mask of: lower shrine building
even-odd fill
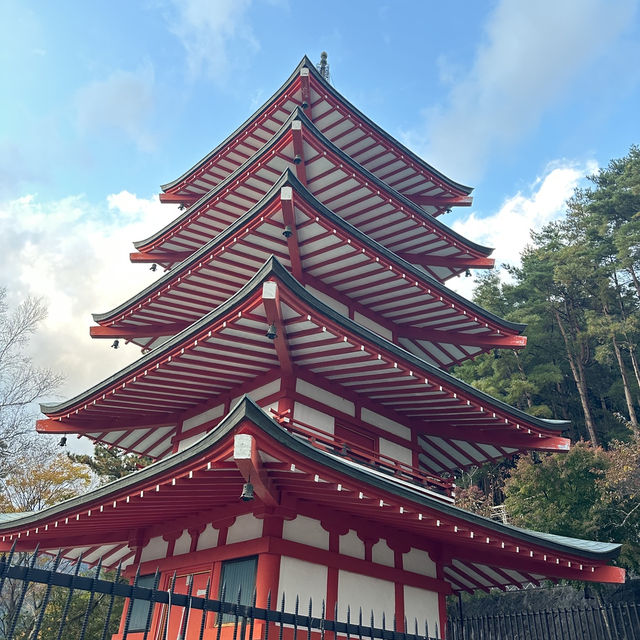
[[[528,451],[563,451],[571,444],[562,435],[566,422],[536,418],[485,394],[447,373],[448,367],[497,348],[524,348],[523,326],[500,319],[447,289],[446,280],[470,269],[491,267],[490,251],[454,233],[437,217],[454,206],[468,206],[470,189],[442,175],[370,121],[334,89],[306,57],[282,87],[243,125],[185,174],[163,188],[162,200],[185,205],[177,220],[135,245],[132,261],[162,265],[166,272],[152,285],[112,311],[94,315],[93,337],[134,342],[144,350],[140,360],[67,402],[42,407],[41,432],[84,436],[96,442],[152,458],[152,465],[57,506],[0,523],[1,549],[40,550],[123,570],[146,586],[159,568],[163,589],[176,573],[176,589],[200,595],[209,583],[212,598],[241,591],[247,603],[255,589],[257,605],[313,601],[313,616],[346,617],[347,608],[412,627],[414,619],[445,629],[447,594],[564,579],[603,582],[624,582],[624,571],[612,565],[620,546],[524,530],[455,507],[455,472]],[[129,629],[143,636],[146,617],[133,610]],[[196,638],[201,621],[193,619],[186,636]],[[152,618],[151,634],[162,622],[160,609]]]

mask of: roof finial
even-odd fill
[[[316,67],[322,77],[328,82],[330,82],[330,78],[329,65],[327,61],[327,52],[323,51],[321,54],[321,58],[320,63],[317,64]]]

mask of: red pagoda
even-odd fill
[[[161,201],[182,204],[180,217],[136,245],[131,261],[161,265],[166,271],[159,280],[113,310],[95,315],[92,337],[131,341],[143,348],[140,360],[65,403],[44,406],[39,432],[82,435],[96,442],[152,458],[154,462],[140,471],[46,510],[0,523],[1,548],[40,549],[108,567],[121,563],[131,577],[139,570],[143,586],[159,567],[162,589],[176,571],[178,591],[190,583],[198,594],[210,579],[213,594],[257,591],[257,606],[265,606],[268,597],[309,600],[344,618],[348,605],[401,621],[417,619],[445,628],[447,594],[562,579],[624,582],[624,571],[609,565],[620,545],[579,540],[520,529],[456,508],[452,478],[456,471],[530,450],[566,451],[565,422],[537,418],[484,394],[447,373],[447,368],[492,349],[524,347],[523,326],[503,320],[449,290],[444,282],[473,268],[492,268],[491,250],[461,237],[438,220],[442,212],[471,203],[470,189],[442,175],[369,120],[337,92],[306,56],[281,88],[253,116],[185,174],[162,188]],[[144,618],[132,612],[130,631]],[[159,612],[152,620],[152,629],[161,624]]]

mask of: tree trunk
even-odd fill
[[[513,350],[518,370],[522,376],[523,380],[526,380],[526,375],[521,362],[518,352],[515,350]],[[533,405],[531,395],[526,389],[524,393],[526,399],[529,410]]]
[[[634,269],[632,265],[627,269],[632,276],[632,280],[639,298],[640,298],[640,281],[639,281]]]
[[[629,414],[629,417],[633,431],[636,436],[640,435],[640,432],[637,418],[634,407],[626,371],[620,348],[617,343],[615,336],[613,336],[612,341],[622,380],[625,398]]]
[[[572,374],[577,387],[585,419],[585,423],[593,446],[598,446],[598,441],[595,430],[595,425],[591,413],[588,401],[588,396],[585,377],[584,368],[580,358],[575,355],[572,350],[570,340],[557,308],[553,308],[557,323],[563,338]]]

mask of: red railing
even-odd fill
[[[343,456],[356,462],[366,465],[404,480],[426,487],[438,493],[451,497],[455,486],[452,480],[426,474],[419,469],[413,466],[381,453],[366,449],[351,441],[295,419],[291,419],[288,415],[279,413],[274,409],[270,409],[277,421],[290,432],[303,436],[314,446],[320,449]]]

